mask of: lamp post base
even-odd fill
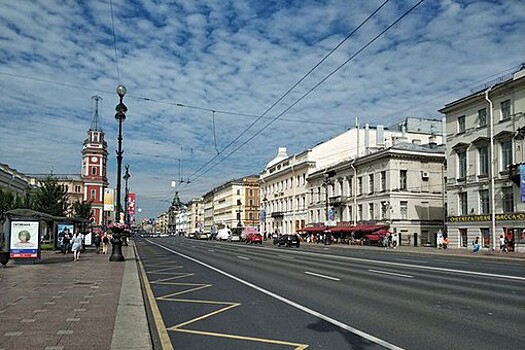
[[[112,252],[109,258],[109,261],[125,261],[125,259],[122,253],[122,242],[120,238],[120,236],[115,237],[115,234],[111,240],[112,248]]]

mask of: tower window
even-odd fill
[[[96,167],[93,167],[91,168],[92,172],[91,170],[92,175],[96,175],[97,171],[96,172]]]

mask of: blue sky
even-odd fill
[[[91,96],[101,95],[100,122],[109,145],[108,178],[113,187],[116,182],[116,141],[118,126],[114,118],[114,108],[117,103],[116,87],[120,82],[129,89],[124,101],[129,109],[124,126],[124,164],[129,163],[131,168],[130,189],[137,193],[137,204],[142,210],[140,217],[154,217],[167,208],[173,196],[172,181],[189,178],[193,182],[177,186],[183,201],[202,195],[213,187],[234,178],[259,173],[275,155],[279,146],[287,147],[289,154],[296,153],[341,133],[353,124],[356,116],[364,123],[389,125],[410,116],[441,118],[437,110],[445,104],[468,94],[488,81],[513,70],[525,60],[525,4],[522,0],[483,1],[425,0],[401,21],[361,52],[364,46],[417,2],[391,0],[374,16],[262,118],[256,119],[382,4],[384,0],[266,1],[214,1],[118,0],[108,1],[0,0],[0,161],[23,173],[80,174],[82,143],[93,119],[94,105]],[[293,107],[286,110],[313,87],[356,53],[355,57]],[[111,6],[113,10],[116,46],[113,39]]]

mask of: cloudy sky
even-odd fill
[[[289,154],[296,153],[341,133],[353,125],[357,115],[361,123],[390,125],[409,116],[441,118],[437,110],[445,104],[468,94],[500,76],[510,73],[525,61],[525,3],[521,0],[426,0],[417,6],[419,0],[326,0],[322,1],[218,0],[199,1],[137,0],[37,0],[0,0],[0,162],[27,174],[80,174],[82,143],[93,119],[94,107],[92,96],[101,95],[99,119],[109,145],[108,175],[111,186],[116,184],[116,141],[118,128],[114,108],[118,101],[115,89],[120,82],[128,88],[124,101],[129,109],[124,126],[124,164],[129,163],[131,168],[130,187],[137,195],[140,217],[153,217],[167,209],[174,193],[171,181],[188,180],[192,182],[176,186],[183,201],[202,195],[212,188],[231,179],[259,173],[275,155],[279,146],[287,147]]]

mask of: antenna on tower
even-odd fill
[[[99,112],[98,114],[99,106],[99,101],[103,100],[101,96],[96,95],[91,97],[95,102],[95,110],[93,118],[90,129],[90,131],[102,131],[98,124]]]

